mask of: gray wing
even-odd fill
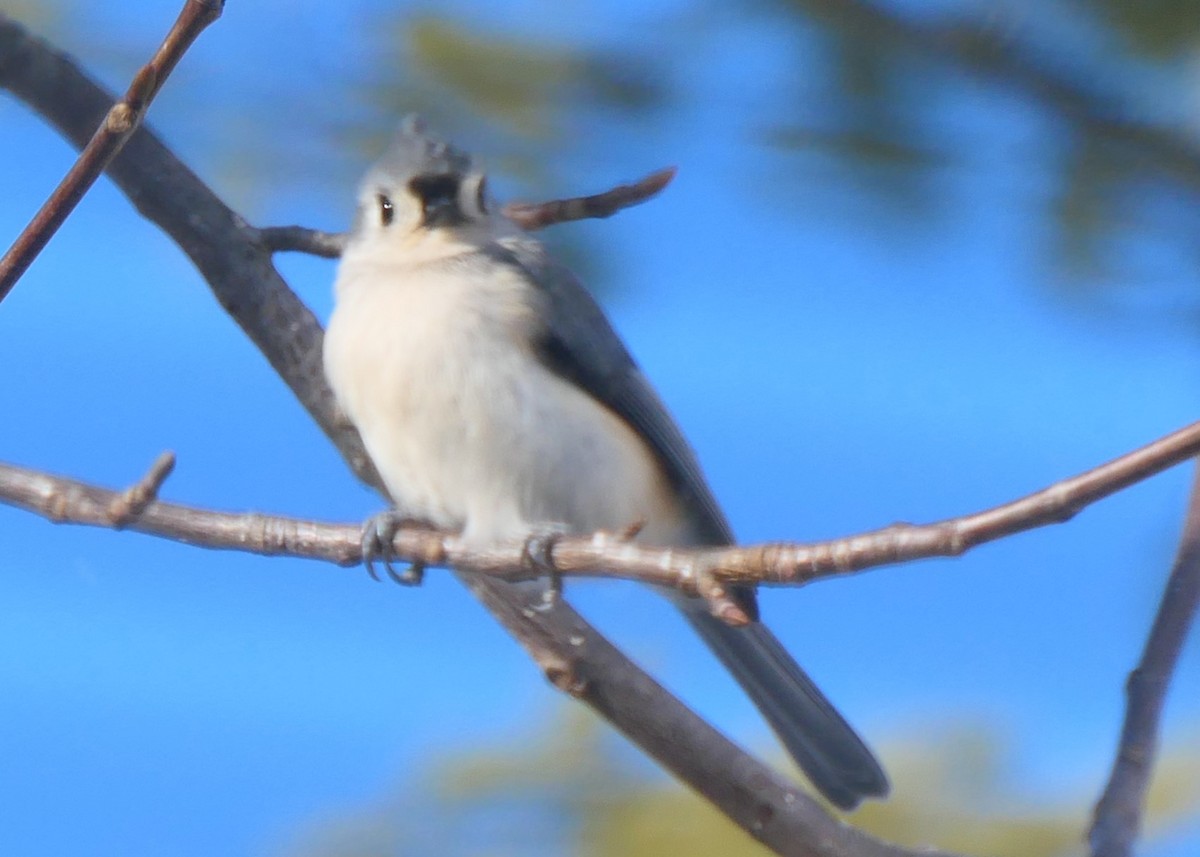
[[[700,544],[732,544],[734,536],[704,477],[695,454],[660,399],[623,344],[597,303],[570,271],[546,257],[538,245],[522,244],[515,246],[492,245],[486,252],[496,261],[517,268],[545,299],[544,328],[537,344],[539,356],[551,371],[571,382],[610,409],[636,430],[654,453],[691,518]]]
[[[733,534],[702,474],[694,452],[590,294],[569,271],[546,258],[537,245],[493,246],[484,251],[497,262],[516,268],[545,299],[544,327],[536,348],[546,366],[599,401],[632,426],[653,451],[695,525],[698,544],[732,544]],[[687,618],[751,697],[802,769],[829,800],[843,809],[853,809],[862,798],[887,794],[887,778],[870,750],[765,626],[756,623],[735,629],[710,615],[702,602],[679,602]],[[733,593],[752,618],[757,619],[756,597],[752,587],[737,587]]]

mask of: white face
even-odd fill
[[[365,182],[359,196],[359,208],[355,231],[362,235],[394,236],[399,237],[442,229],[452,229],[486,224],[492,207],[487,192],[486,178],[480,171],[463,174],[447,172],[417,175],[410,178],[396,178],[376,170]]]

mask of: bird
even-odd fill
[[[482,545],[542,532],[622,531],[639,522],[638,542],[659,547],[733,545],[734,535],[686,438],[590,293],[542,244],[503,215],[490,196],[485,172],[469,154],[431,134],[419,117],[409,116],[360,184],[355,218],[340,259],[334,285],[335,301],[322,347],[325,375],[341,410],[358,431],[395,508],[376,522],[374,537],[390,539],[379,520],[416,520]],[[751,621],[740,628],[714,617],[703,599],[675,596],[686,619],[749,696],[810,782],[832,804],[846,811],[889,792],[888,778],[870,749],[760,620],[753,587],[732,587],[730,595]]]

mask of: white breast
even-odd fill
[[[649,522],[649,540],[671,542],[679,523],[657,467],[646,445],[624,421],[581,391],[544,369],[528,346],[534,325],[532,288],[514,271],[477,254],[448,262],[406,270],[347,257],[339,272],[336,307],[325,339],[325,371],[341,405],[359,431],[393,499],[402,512],[481,541],[522,536],[535,524],[560,524],[579,532],[620,528],[639,520]]]

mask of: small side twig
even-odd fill
[[[285,226],[283,227],[265,227],[257,230],[259,242],[270,252],[301,252],[324,258],[338,258],[344,249],[348,233],[333,233],[310,229],[299,226]]]
[[[606,218],[626,208],[645,202],[663,190],[674,177],[677,171],[675,167],[667,167],[650,174],[631,184],[621,185],[595,195],[533,203],[512,202],[503,207],[503,214],[526,231],[535,231],[556,224],[594,218]]]
[[[1197,466],[1179,548],[1140,661],[1128,678],[1126,686],[1127,708],[1117,752],[1107,785],[1094,810],[1089,839],[1093,857],[1128,857],[1140,828],[1145,799],[1156,755],[1159,723],[1165,696],[1181,650],[1195,616],[1200,598],[1200,467]]]
[[[158,457],[141,479],[116,497],[109,503],[107,511],[114,528],[121,529],[140,516],[151,502],[155,501],[162,486],[175,467],[176,461],[174,453],[170,451],[164,451]]]
[[[203,30],[221,15],[224,0],[186,0],[180,14],[155,55],[135,76],[123,98],[112,105],[101,124],[70,170],[0,261],[0,301],[2,301],[139,125],[149,105],[182,56]]]

